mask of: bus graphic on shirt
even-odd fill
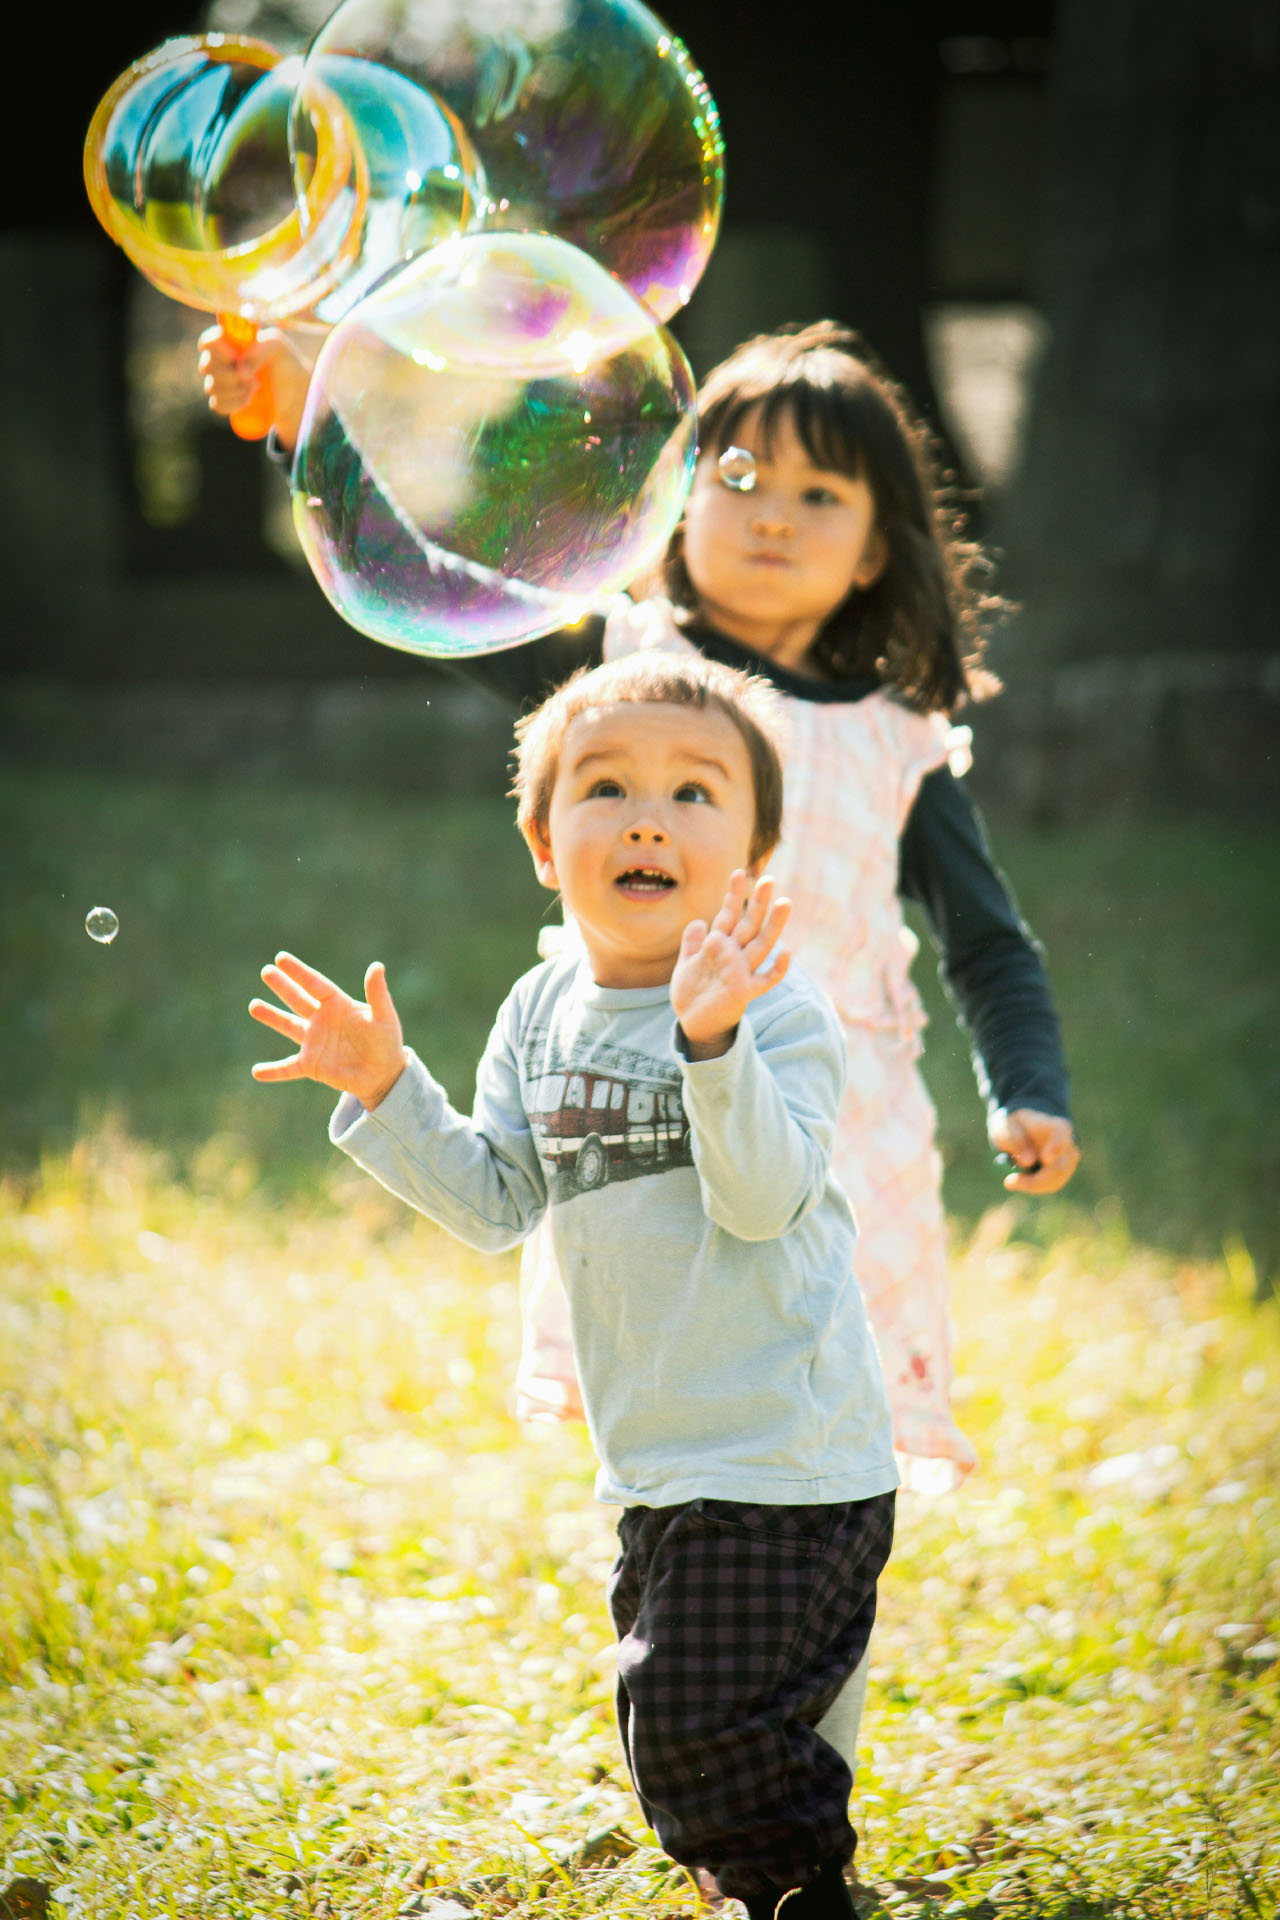
[[[687,1123],[677,1086],[639,1086],[612,1073],[568,1070],[541,1074],[528,1090],[526,1108],[539,1157],[555,1182],[557,1199],[604,1186],[607,1181],[631,1178],[693,1164]]]

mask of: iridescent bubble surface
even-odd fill
[[[332,62],[366,62],[426,90],[466,129],[483,175],[484,197],[477,216],[486,231],[547,231],[579,247],[630,287],[660,320],[668,318],[688,300],[716,241],[723,193],[723,150],[716,105],[683,46],[639,0],[366,0],[343,0],[313,41],[304,64],[303,97],[312,74],[341,90]]]
[[[115,939],[119,929],[118,917],[111,908],[103,906],[94,906],[87,913],[85,923],[85,930],[91,939],[100,944],[109,944]]]
[[[730,445],[720,456],[718,462],[718,472],[723,483],[734,491],[753,492],[756,485],[756,461],[750,450]]]
[[[422,654],[457,655],[501,649],[570,623],[658,559],[679,517],[692,476],[694,449],[693,377],[679,346],[627,290],[582,252],[548,234],[477,234],[442,242],[386,279],[333,329],[314,368],[293,471],[295,523],[306,555],[329,600],[353,626],[376,640]]]
[[[361,212],[358,240],[351,264],[338,287],[318,304],[315,317],[332,325],[390,269],[475,224],[485,199],[484,174],[469,136],[455,116],[423,86],[380,62],[332,52],[316,52],[302,69],[294,102],[297,184],[301,204],[312,182],[313,159],[304,134],[327,96],[337,100],[348,117],[366,162],[367,196]]]
[[[90,201],[104,228],[152,283],[174,299],[211,311],[227,310],[259,323],[287,317],[311,305],[347,272],[358,248],[367,189],[364,161],[342,106],[317,83],[310,87],[306,112],[293,110],[300,63],[255,40],[212,34],[168,41],[122,74],[97,107],[86,142],[83,168]],[[304,176],[301,198],[296,198],[295,173]]]

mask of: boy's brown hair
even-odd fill
[[[781,837],[783,777],[777,742],[781,721],[778,704],[765,680],[692,654],[644,650],[592,669],[580,668],[535,711],[516,722],[516,773],[512,791],[518,802],[517,821],[526,838],[535,826],[545,837],[562,742],[571,722],[584,712],[615,703],[657,704],[720,709],[734,725],[746,746],[753,779],[755,818],[749,857],[752,865],[770,855]]]

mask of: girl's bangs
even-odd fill
[[[867,472],[867,435],[856,395],[840,384],[816,384],[803,379],[771,385],[761,393],[741,390],[711,413],[710,441],[717,454],[725,451],[748,416],[757,415],[766,452],[771,453],[775,435],[782,421],[791,423],[808,457],[817,468],[856,477]]]

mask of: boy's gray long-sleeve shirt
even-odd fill
[[[680,1054],[668,986],[610,990],[594,984],[584,961],[566,955],[524,975],[503,1005],[479,1068],[472,1119],[458,1114],[417,1057],[372,1114],[344,1095],[331,1119],[331,1139],[386,1186],[474,1247],[498,1251],[522,1241],[546,1208],[569,1302],[588,1425],[601,1463],[596,1496],[623,1505],[666,1506],[702,1497],[779,1504],[830,1503],[871,1497],[897,1486],[884,1385],[854,1274],[855,1228],[847,1200],[829,1173],[830,1152],[844,1075],[844,1042],[833,1009],[799,967],[748,1008],[730,1051],[714,1061],[691,1062]]]

